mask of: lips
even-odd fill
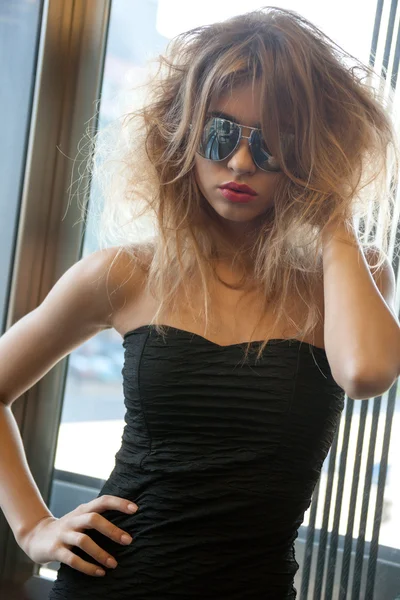
[[[250,202],[255,201],[257,196],[253,194],[243,192],[236,189],[232,189],[228,187],[221,187],[219,191],[223,197],[227,200],[231,202],[242,203],[246,203]]]
[[[229,189],[235,192],[241,193],[253,196],[257,196],[257,192],[248,186],[244,184],[240,184],[235,182],[230,182],[219,187],[222,189]]]

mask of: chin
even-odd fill
[[[261,208],[258,206],[257,208],[250,202],[245,204],[238,204],[232,203],[232,205],[224,205],[222,208],[219,204],[213,205],[212,203],[208,203],[213,213],[218,215],[221,219],[232,222],[243,223],[251,222],[267,214],[270,210],[272,205]]]
[[[241,216],[227,215],[223,214],[225,215],[219,215],[223,220],[232,222],[241,223],[249,223],[256,219],[259,215],[255,215],[244,217],[246,216]]]

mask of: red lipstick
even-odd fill
[[[253,189],[248,186],[244,184],[240,184],[235,182],[228,182],[228,183],[221,185],[219,189],[224,197],[233,202],[248,202],[255,198],[258,194]]]

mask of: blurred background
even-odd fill
[[[265,6],[254,0],[204,0],[196,4],[181,0],[0,0],[0,109],[2,132],[0,139],[0,309],[3,332],[42,301],[56,281],[74,262],[97,249],[91,215],[82,223],[73,195],[83,193],[77,189],[80,158],[76,159],[84,132],[100,130],[129,110],[130,91],[146,72],[146,61],[164,51],[169,40],[181,31]],[[400,392],[396,385],[383,396],[360,402],[347,398],[340,429],[323,468],[321,479],[297,540],[297,559],[300,565],[296,583],[300,600],[340,599],[393,600],[400,597]],[[51,511],[58,517],[96,496],[114,466],[114,457],[120,446],[125,414],[121,372],[124,359],[121,336],[114,330],[106,330],[88,341],[53,368],[44,378],[13,405],[32,472]],[[386,77],[387,90],[399,96],[397,79],[400,56],[400,8],[396,0],[338,0],[331,2],[304,0],[281,2],[275,0],[273,6],[297,10],[358,59],[371,64]],[[44,598],[59,565],[36,566],[19,550],[4,518],[0,514],[0,584],[10,597]],[[84,199],[89,205],[96,200],[96,182],[86,181]],[[392,257],[397,280],[397,315],[399,311],[398,259]],[[392,237],[399,236],[398,226]]]

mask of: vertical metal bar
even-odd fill
[[[377,47],[380,29],[383,9],[384,0],[378,0],[375,19],[373,34],[370,53],[369,64],[373,67],[375,64],[375,58]]]
[[[348,519],[344,545],[340,586],[339,600],[346,600],[350,567],[350,562],[353,540],[353,534],[355,513],[357,494],[359,482],[360,470],[364,439],[366,419],[368,408],[368,401],[362,401],[360,411],[359,423],[354,465],[353,470],[353,475],[350,498]]]
[[[400,56],[400,26],[397,33],[397,38],[396,43],[393,63],[392,72],[391,83],[392,81],[392,88],[395,90],[397,86],[397,81],[399,68]]]
[[[368,452],[362,504],[360,520],[359,535],[357,540],[355,561],[353,581],[352,592],[352,600],[359,600],[360,596],[361,581],[363,565],[363,560],[365,541],[366,524],[368,515],[368,511],[372,478],[373,464],[377,431],[378,425],[381,402],[381,396],[377,396],[374,400],[370,439]]]
[[[392,258],[392,265],[395,276],[396,282],[400,276],[400,253],[398,252],[396,253],[392,253],[394,254]],[[397,225],[394,243],[394,247],[400,247],[400,220],[398,220]],[[400,26],[399,28],[399,40],[400,38]]]
[[[372,537],[368,565],[365,600],[373,600],[373,596],[375,580],[376,567],[379,543],[379,534],[382,517],[383,502],[388,462],[388,457],[390,442],[392,424],[396,399],[397,387],[397,383],[389,390],[389,394],[386,417],[382,453],[380,463],[376,504]]]
[[[337,494],[336,494],[334,518],[332,529],[330,536],[330,544],[325,595],[325,600],[332,600],[337,554],[339,525],[342,503],[347,460],[351,423],[353,412],[354,400],[347,397],[345,420],[345,425],[343,435],[342,450],[341,448],[340,457]]]
[[[394,27],[395,17],[396,16],[398,0],[392,0],[389,17],[384,54],[381,71],[382,76],[386,79],[387,68],[389,64],[390,52],[392,43]]]
[[[307,532],[302,573],[300,599],[307,600],[309,585],[311,568],[315,530],[316,515],[318,506],[320,483],[320,479],[318,479],[312,498],[309,521]]]
[[[328,469],[327,485],[326,489],[323,516],[323,521],[320,533],[317,561],[316,576],[313,599],[316,600],[320,600],[321,596],[323,581],[326,548],[328,532],[328,526],[331,501],[335,466],[338,443],[338,432],[337,432],[330,450],[330,457]]]

